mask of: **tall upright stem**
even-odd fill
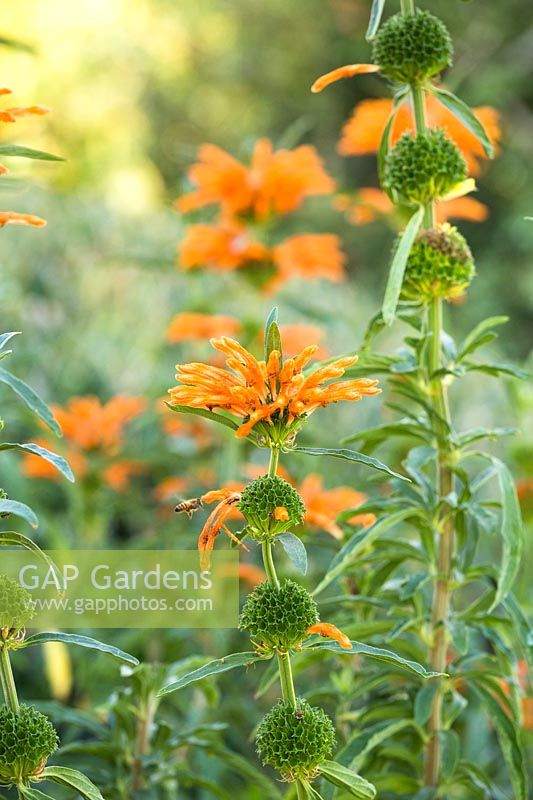
[[[6,704],[13,712],[19,712],[19,703],[11,665],[8,650],[5,642],[0,649],[0,678]]]
[[[431,622],[431,643],[429,655],[430,666],[434,671],[444,672],[446,667],[448,642],[447,627],[450,605],[450,587],[455,535],[453,518],[444,507],[436,532],[438,539],[437,571],[433,594]],[[441,354],[442,322],[442,299],[435,298],[428,309],[428,326],[431,339],[428,358],[428,369],[432,404],[436,412],[445,422],[445,428],[450,424],[450,418],[447,389],[442,376],[437,375],[442,363]],[[428,726],[429,739],[425,754],[424,785],[438,787],[441,763],[441,749],[439,735],[442,725],[442,693],[437,693],[434,699]],[[449,464],[449,449],[446,443],[446,430],[440,430],[437,439],[438,452],[436,481],[439,497],[441,501],[449,495],[453,488],[453,476]],[[427,130],[427,124],[424,87],[413,84],[411,94],[416,131],[419,135]],[[424,225],[429,228],[435,226],[435,212],[433,203],[427,203],[424,215]],[[415,0],[401,0],[402,14],[408,16],[416,13]]]

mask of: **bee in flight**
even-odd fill
[[[175,512],[179,513],[183,512],[187,514],[188,518],[191,519],[195,511],[201,508],[203,504],[201,498],[194,498],[189,500],[185,500],[177,504],[175,508]]]

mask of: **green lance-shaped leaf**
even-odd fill
[[[371,9],[369,22],[366,34],[367,41],[372,41],[376,35],[380,24],[384,9],[386,0],[373,0]]]
[[[401,290],[405,270],[407,263],[413,244],[422,224],[424,213],[424,209],[421,205],[410,219],[398,241],[390,268],[382,309],[383,319],[387,325],[391,325],[395,318],[397,306]]]
[[[24,503],[17,501],[6,499],[0,499],[0,514],[12,514],[26,520],[34,528],[38,527],[38,518],[32,509]]]
[[[459,353],[456,359],[458,363],[464,359],[468,355],[475,351],[484,344],[493,340],[497,335],[489,329],[506,324],[509,320],[509,316],[500,315],[487,318],[474,327],[470,333],[466,336],[459,349]]]
[[[490,459],[496,468],[502,503],[502,527],[501,531],[503,542],[503,553],[497,591],[492,605],[489,612],[505,599],[511,589],[521,562],[524,540],[524,532],[519,502],[513,477],[505,464],[492,456]]]
[[[17,788],[21,797],[25,800],[55,800],[52,796],[44,793],[37,789],[20,784]]]
[[[323,591],[332,581],[344,572],[347,567],[351,565],[360,552],[373,543],[376,538],[406,519],[416,513],[411,507],[380,517],[374,524],[355,535],[351,537],[331,561],[323,578],[312,594],[316,595]]]
[[[318,448],[302,447],[293,447],[290,452],[300,453],[315,456],[329,456],[346,460],[362,464],[399,479],[411,483],[410,479],[393,471],[379,460],[353,450],[341,448],[341,449]]]
[[[509,717],[498,700],[486,689],[475,682],[471,681],[469,685],[470,689],[478,698],[485,708],[492,723],[497,733],[501,748],[509,773],[514,791],[515,800],[527,800],[527,780],[525,772],[525,757],[520,743],[519,732],[513,722]]]
[[[116,647],[87,636],[54,631],[52,632],[40,632],[29,637],[19,646],[26,647],[43,644],[47,642],[62,642],[66,644],[79,646],[103,653],[111,656],[118,661],[135,666],[139,665],[139,660],[133,656]]]
[[[279,541],[282,545],[287,555],[295,567],[301,574],[306,575],[307,573],[308,562],[306,549],[304,544],[300,538],[291,532],[277,535],[274,540],[275,542]]]
[[[40,776],[44,780],[52,781],[58,784],[74,790],[86,800],[105,800],[100,791],[87,777],[77,770],[71,768],[55,766],[51,766],[44,769]]]
[[[322,795],[307,781],[302,779],[297,782],[303,789],[305,792],[306,800],[323,800]]]
[[[494,147],[489,138],[484,126],[468,105],[462,100],[451,92],[445,89],[433,87],[432,92],[437,98],[475,137],[482,145],[488,158],[493,158],[494,154]]]
[[[2,351],[5,346],[14,336],[19,335],[20,335],[20,331],[14,331],[10,332],[7,332],[0,335],[0,351],[1,349]]]
[[[0,146],[0,157],[20,157],[30,159],[50,161],[65,161],[65,159],[59,156],[43,151],[30,148],[25,146],[17,145],[4,144]]]
[[[9,386],[24,402],[29,409],[57,435],[61,437],[61,430],[51,411],[34,390],[23,381],[6,370],[0,367],[0,381]]]
[[[383,662],[390,663],[397,667],[412,673],[425,679],[444,676],[446,674],[429,671],[419,663],[404,658],[389,650],[378,648],[358,642],[353,641],[351,649],[341,647],[337,642],[326,640],[312,643],[304,646],[303,650],[323,650],[335,653],[341,655],[362,655]]]
[[[213,412],[203,408],[196,408],[180,405],[175,405],[167,401],[166,405],[173,411],[177,413],[184,413],[199,416],[225,426],[235,431],[239,426],[234,420],[224,415]]]
[[[374,786],[359,775],[345,767],[332,761],[324,761],[320,767],[320,773],[331,783],[347,792],[351,796],[363,800],[372,800],[376,795],[376,790]]]
[[[28,550],[36,554],[39,558],[43,560],[52,571],[55,577],[58,588],[65,588],[64,579],[58,567],[52,559],[32,540],[28,537],[20,533],[13,531],[2,531],[0,534],[0,546],[17,546]]]
[[[207,677],[225,672],[240,667],[249,665],[259,660],[264,660],[264,657],[259,656],[254,652],[245,652],[241,653],[236,653],[210,662],[204,666],[182,676],[177,680],[172,682],[160,690],[159,696],[163,696],[183,688],[192,683],[202,680]]]
[[[70,481],[74,482],[75,478],[69,465],[65,458],[45,448],[33,443],[12,443],[4,442],[0,444],[0,450],[19,450],[25,452],[29,452],[40,457],[49,462]]]
[[[272,351],[277,350],[281,355],[282,351],[282,345],[280,332],[278,322],[278,308],[274,307],[271,311],[266,321],[264,337],[264,351],[265,361],[267,362]]]

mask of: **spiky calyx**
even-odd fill
[[[395,14],[381,28],[375,39],[373,49],[373,61],[378,65],[383,76],[393,81],[414,85],[422,83],[452,64],[453,52],[453,43],[446,26],[437,18],[427,11],[418,11],[413,15]]]
[[[402,289],[402,298],[410,300],[420,300],[426,304],[436,298],[451,299],[461,296],[475,275],[475,266],[471,251],[465,239],[455,227],[446,223],[433,229],[423,230],[417,238],[411,250],[406,267]]]
[[[21,705],[18,713],[4,705],[0,710],[0,783],[15,784],[39,775],[43,770],[50,755],[56,751],[59,741],[56,731],[50,721],[32,706]]]
[[[0,636],[4,641],[12,636],[16,636],[26,625],[33,617],[35,613],[31,595],[17,582],[4,575],[0,575]]]
[[[258,647],[284,652],[297,645],[306,637],[308,629],[318,622],[318,612],[316,603],[304,587],[289,579],[284,579],[278,588],[266,581],[257,586],[247,599],[241,613],[240,628],[248,632]]]
[[[385,162],[383,183],[386,190],[400,201],[410,204],[425,204],[443,197],[447,194],[459,183],[465,180],[467,173],[466,163],[460,151],[441,129],[434,129],[414,136],[410,133],[404,133],[386,158]]]
[[[305,513],[305,506],[297,491],[286,481],[278,476],[263,476],[249,483],[242,493],[239,508],[248,523],[250,533],[254,538],[261,539],[267,538],[289,530],[293,527],[302,524]]]
[[[298,698],[295,706],[285,701],[279,701],[265,717],[258,727],[256,738],[257,750],[264,764],[271,766],[279,772],[283,780],[290,781],[301,779],[310,780],[317,775],[321,764],[331,755],[336,741],[334,725],[322,709],[310,706],[306,700]]]

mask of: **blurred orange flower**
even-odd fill
[[[10,211],[5,212],[0,212],[0,227],[3,227],[8,224],[25,225],[36,227],[42,227],[46,225],[46,221],[38,216]]]
[[[342,251],[339,237],[332,234],[301,234],[287,239],[275,247],[273,251],[273,258],[278,271],[266,287],[271,291],[292,278],[311,279],[323,278],[335,282],[340,282],[345,276],[344,266],[346,261],[346,256]]]
[[[153,496],[158,502],[165,503],[172,501],[177,502],[179,498],[187,489],[189,485],[189,481],[186,477],[170,476],[161,481],[153,490]]]
[[[343,486],[328,490],[323,487],[322,477],[317,474],[310,474],[304,480],[298,489],[306,508],[305,522],[326,531],[335,538],[340,539],[344,536],[343,532],[336,520],[341,513],[351,509],[355,509],[367,499],[363,493],[349,487]],[[367,528],[375,522],[375,514],[355,514],[348,521],[352,524],[359,524]]]
[[[265,219],[271,214],[287,214],[297,209],[308,196],[329,194],[334,191],[335,185],[333,180],[325,171],[320,157],[312,146],[302,145],[291,151],[283,149],[275,152],[269,139],[260,139],[256,144],[249,167],[245,166],[232,156],[217,146],[210,144],[203,145],[199,151],[199,161],[190,168],[188,175],[189,179],[196,189],[176,200],[176,208],[183,213],[212,204],[219,205],[222,212],[229,215],[251,215],[259,219]]]
[[[366,99],[356,106],[349,121],[344,125],[338,147],[339,153],[345,156],[377,153],[385,127],[393,108],[393,99]],[[439,102],[437,98],[430,94],[427,97],[426,107],[429,126],[442,128],[461,150],[466,161],[470,174],[479,175],[482,160],[486,157],[483,148],[474,135],[459,121],[455,115]],[[497,147],[501,137],[498,112],[489,105],[473,109],[475,114],[483,124],[493,145]],[[398,109],[391,131],[391,141],[393,145],[405,131],[414,131],[414,120],[411,106],[405,102]]]
[[[98,460],[96,467],[103,482],[116,491],[122,491],[127,487],[129,478],[143,470],[140,462],[129,460],[115,460],[123,446],[123,434],[125,426],[145,409],[146,404],[143,398],[118,395],[103,405],[96,396],[72,397],[65,407],[51,406],[52,410],[62,429],[66,445],[63,452],[78,479],[84,476],[90,471],[90,455],[94,453]],[[27,476],[53,480],[57,479],[58,473],[48,462],[32,454],[25,454],[22,466],[23,471]],[[48,448],[50,443],[43,438],[39,443]]]
[[[335,207],[346,214],[349,221],[357,225],[365,225],[377,220],[394,212],[395,208],[385,192],[373,187],[364,187],[357,192],[353,198],[347,195],[339,195],[335,200]],[[472,197],[461,197],[445,201],[440,201],[436,207],[436,222],[442,223],[452,219],[462,219],[473,222],[484,222],[488,215],[488,208],[484,204]]]
[[[329,351],[321,345],[322,340],[324,337],[324,331],[317,326],[305,323],[295,323],[280,326],[280,331],[282,338],[284,356],[293,357],[308,345],[315,345],[317,349],[314,354],[314,358],[319,359],[325,359],[330,355]]]
[[[227,221],[217,224],[197,224],[189,226],[180,245],[178,265],[185,270],[197,267],[206,267],[224,271],[230,271],[254,262],[262,261],[269,258],[269,251],[264,245],[251,239],[243,226],[234,222]]]
[[[229,316],[187,312],[183,312],[174,317],[167,330],[167,339],[171,344],[188,340],[206,340],[224,335],[233,336],[239,333],[242,327],[241,323],[233,317]]]
[[[253,587],[263,582],[267,577],[265,572],[259,567],[253,564],[247,563],[239,563],[239,578]]]

